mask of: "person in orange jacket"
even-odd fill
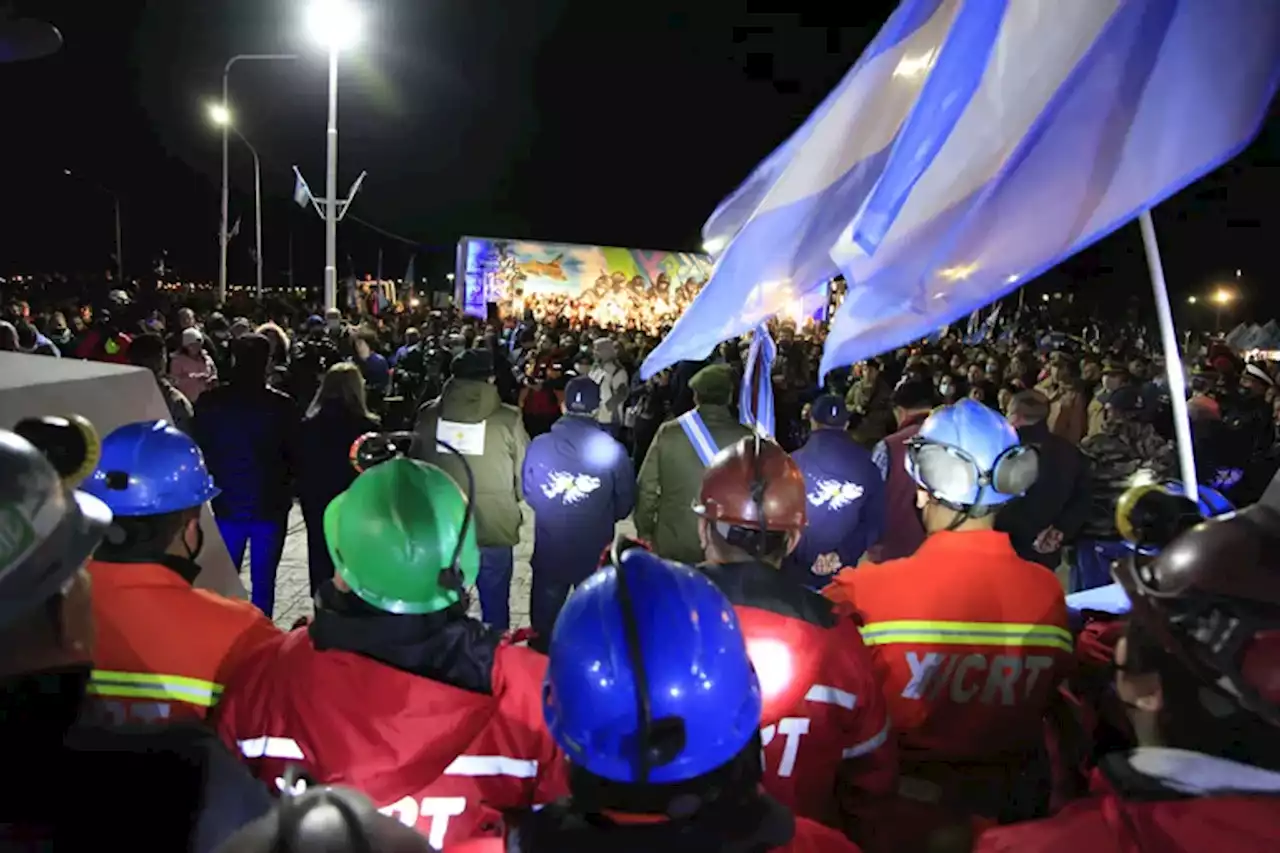
[[[1062,853],[1084,849],[1098,853],[1178,853],[1217,849],[1253,853],[1280,850],[1280,485],[1273,485],[1274,495],[1242,511],[1204,521],[1178,537],[1146,566],[1129,557],[1113,571],[1132,602],[1132,612],[1114,652],[1115,692],[1132,722],[1138,746],[1105,755],[1093,774],[1090,797],[1072,803],[1050,819],[991,829],[978,839],[976,853]]]
[[[695,510],[706,561],[697,566],[733,603],[768,705],[779,706],[765,715],[774,721],[762,729],[765,790],[797,814],[839,828],[859,843],[871,843],[880,801],[896,793],[898,762],[885,702],[878,685],[871,656],[854,621],[838,617],[831,603],[782,570],[783,559],[797,547],[806,524],[806,479],[796,462],[777,443],[753,437],[742,439],[717,456],[705,472]]]
[[[247,601],[233,600],[192,586],[201,569],[196,561],[202,549],[201,507],[218,493],[195,441],[163,420],[125,424],[105,438],[98,466],[83,489],[104,502],[114,513],[114,522],[87,569],[93,580],[97,651],[89,691],[94,709],[113,721],[162,722],[174,720],[204,720],[237,666],[258,644],[280,633],[271,622]]]
[[[905,464],[918,489],[917,502],[928,537],[912,557],[843,570],[823,592],[863,620],[862,636],[873,654],[900,750],[901,775],[895,808],[883,812],[886,830],[895,836],[894,850],[924,845],[931,834],[966,825],[975,816],[1004,821],[1041,816],[1047,808],[1049,766],[1042,723],[1070,664],[1073,648],[1062,587],[1052,573],[1017,556],[1007,534],[994,530],[996,510],[1035,482],[1038,461],[1033,448],[1020,445],[1016,432],[992,409],[967,399],[932,413],[909,444]]]

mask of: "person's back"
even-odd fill
[[[342,781],[366,792],[381,810],[420,830],[436,846],[493,830],[501,811],[549,801],[564,787],[558,752],[538,721],[544,657],[505,642],[500,633],[467,616],[460,590],[475,582],[479,566],[469,503],[445,471],[415,460],[398,458],[374,464],[326,508],[325,533],[337,575],[318,592],[316,617],[310,625],[258,647],[241,666],[218,707],[217,728],[226,743],[239,749],[258,777],[270,785],[293,762],[319,783]]]
[[[727,406],[733,392],[733,381],[728,368],[716,364],[702,370],[689,381],[698,403],[693,409],[659,427],[639,472],[635,519],[638,535],[652,543],[656,553],[664,557],[694,564],[701,559],[702,549],[697,537],[696,519],[688,510],[700,490],[702,473],[717,453],[752,432],[734,418]]]
[[[161,420],[123,425],[102,442],[102,460],[85,484],[85,491],[103,501],[115,514],[112,531],[87,569],[94,582],[95,668],[89,687],[92,708],[109,720],[157,722],[205,719],[240,660],[255,645],[278,634],[277,629],[247,601],[229,599],[191,586],[201,569],[195,561],[201,546],[200,515],[203,506],[218,493],[192,440]]]
[[[880,540],[884,524],[885,484],[868,450],[858,443],[844,428],[849,418],[843,400],[833,395],[824,395],[814,402],[811,417],[813,430],[809,439],[792,457],[804,475],[809,509],[807,526],[794,552],[787,557],[783,564],[788,573],[806,586],[820,588],[841,568],[857,564],[869,546]]]
[[[882,562],[912,555],[924,539],[925,534],[915,502],[916,489],[905,469],[907,443],[916,435],[933,406],[935,394],[932,384],[924,380],[911,380],[901,384],[891,395],[898,428],[874,447],[873,458],[885,481],[885,509],[883,534],[868,550],[868,560]]]

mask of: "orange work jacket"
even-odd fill
[[[260,643],[279,634],[278,629],[252,604],[195,588],[174,571],[158,563],[112,563],[92,560],[87,567],[93,581],[93,607],[96,626],[93,674],[88,689],[91,709],[103,718],[117,722],[154,722],[203,720],[219,698],[225,684],[241,660]]]

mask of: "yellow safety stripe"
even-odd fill
[[[88,690],[91,695],[136,699],[149,699],[165,701],[180,701],[203,707],[212,707],[217,701],[223,689],[222,684],[180,675],[93,670]]]
[[[1073,651],[1073,639],[1068,630],[1057,626],[1025,623],[978,622],[964,622],[933,620],[897,620],[866,624],[862,629],[863,639],[867,645],[918,644],[1041,647],[1055,648],[1069,653]]]

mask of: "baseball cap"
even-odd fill
[[[182,331],[181,342],[184,347],[192,344],[203,343],[204,338],[200,330],[193,328],[188,328]]]
[[[564,399],[565,408],[568,412],[578,414],[587,414],[594,413],[600,406],[600,388],[594,381],[586,377],[576,377],[566,385]]]
[[[1250,363],[1245,367],[1244,374],[1255,379],[1256,379],[1269,386],[1274,386],[1276,381],[1261,367],[1254,363]]]
[[[704,368],[694,375],[689,382],[689,386],[698,396],[701,402],[716,405],[725,405],[732,399],[734,382],[732,373],[727,366],[716,364]]]
[[[1106,399],[1106,405],[1119,412],[1134,412],[1143,408],[1143,398],[1138,388],[1132,385],[1124,385],[1112,392]]]
[[[825,426],[834,427],[842,427],[849,421],[849,413],[844,401],[840,396],[832,394],[825,394],[818,397],[812,404],[811,413],[812,420]]]

